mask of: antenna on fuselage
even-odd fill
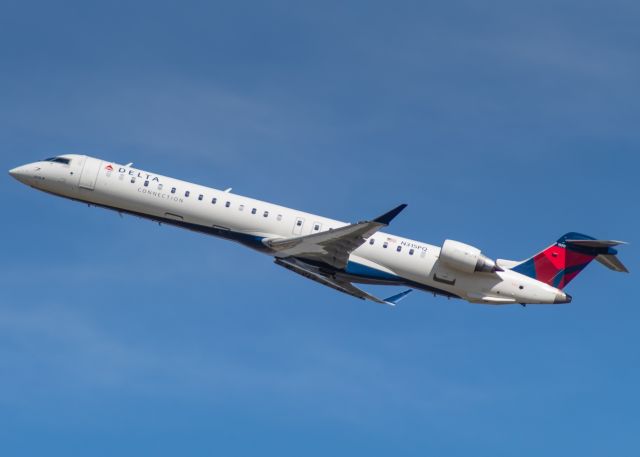
[[[131,167],[133,164],[133,162],[131,162],[127,164],[126,163],[125,167]]]
[[[224,190],[225,193],[230,193],[232,189],[232,187],[230,187]]]

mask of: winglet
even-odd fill
[[[395,306],[398,302],[404,298],[411,292],[412,292],[412,289],[409,289],[390,297],[384,299],[384,302],[392,306]]]
[[[407,207],[407,204],[401,204],[392,210],[384,214],[373,220],[373,222],[382,224],[387,225],[403,210]]]

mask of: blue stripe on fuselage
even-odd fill
[[[372,267],[369,267],[359,263],[353,261],[349,261],[345,269],[346,273],[354,275],[361,276],[368,278],[378,279],[395,280],[401,280],[402,278],[396,275],[385,272]]]

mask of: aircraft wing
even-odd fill
[[[276,257],[282,258],[291,257],[324,263],[338,269],[345,269],[350,253],[363,244],[365,240],[383,227],[387,226],[407,205],[402,204],[374,220],[360,222],[329,230],[308,235],[288,238],[270,239],[264,240],[265,244],[276,252]]]
[[[378,303],[393,306],[399,301],[411,292],[411,288],[405,291],[391,297],[384,299],[380,299],[358,288],[348,281],[340,280],[334,277],[321,274],[318,269],[294,259],[288,259],[276,258],[274,262],[279,265],[302,276],[339,291],[363,300],[369,300]]]

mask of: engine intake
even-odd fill
[[[457,241],[446,239],[441,248],[439,260],[451,268],[467,273],[480,272],[489,272],[502,271],[502,269],[496,265],[495,261],[483,255],[480,250],[472,246]]]

